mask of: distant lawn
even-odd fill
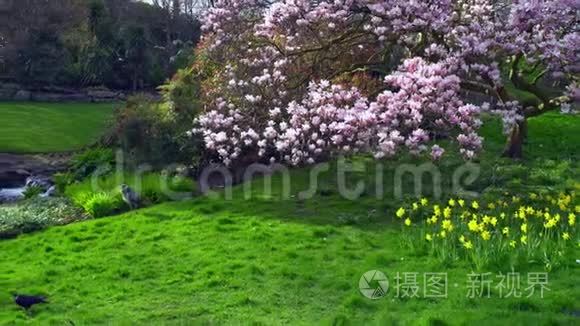
[[[117,104],[109,103],[98,104],[94,103],[43,103],[21,102],[0,102],[0,152],[23,153],[56,152],[75,150],[87,145],[96,140],[105,127],[108,120]]]

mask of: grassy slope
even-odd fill
[[[110,103],[97,104],[91,103],[42,103],[20,102],[0,102],[0,152],[29,153],[67,151],[77,149],[94,141],[103,130],[108,118],[111,114],[115,105]]]
[[[72,319],[77,325],[111,322],[129,325],[131,321],[173,324],[197,322],[327,324],[348,321],[358,324],[364,321],[380,324],[427,324],[442,320],[452,324],[484,322],[489,325],[574,324],[579,320],[563,311],[580,311],[580,290],[577,286],[578,265],[574,263],[575,256],[570,256],[568,265],[550,274],[550,291],[546,297],[498,299],[466,299],[466,280],[471,268],[461,263],[445,267],[426,256],[417,257],[400,248],[398,231],[389,225],[398,203],[394,200],[376,200],[370,193],[355,202],[341,199],[334,190],[332,177],[326,176],[322,185],[328,192],[305,202],[295,199],[283,201],[264,195],[258,188],[254,189],[255,199],[249,202],[240,197],[240,187],[234,192],[234,200],[227,202],[218,199],[200,198],[186,202],[164,204],[119,216],[54,228],[0,243],[0,289],[0,306],[9,307],[0,311],[0,322],[61,322]],[[529,156],[544,157],[519,163],[494,159],[502,144],[500,137],[491,137],[498,126],[488,126],[488,152],[484,157],[482,175],[472,187],[481,191],[490,187],[517,189],[536,187],[578,187],[577,155],[580,151],[580,117],[549,116],[531,122]],[[359,294],[357,284],[361,274],[372,269],[380,269],[392,277],[395,272],[449,272],[449,298],[397,300],[390,298],[370,302]],[[13,290],[50,294],[51,304],[35,309],[35,315],[30,319],[10,304],[7,292]],[[308,177],[308,170],[295,170],[293,174],[293,193],[302,190]],[[338,222],[345,216],[365,221],[352,225]],[[452,157],[441,164],[451,167],[460,161]],[[538,266],[528,266],[531,271],[543,270]],[[370,175],[362,173],[358,176],[366,179]]]

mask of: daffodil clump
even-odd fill
[[[506,195],[500,199],[488,200],[453,198],[440,202],[432,202],[424,198],[399,208],[395,213],[395,217],[402,222],[403,238],[413,249],[420,250],[425,249],[444,261],[466,259],[473,263],[479,268],[495,264],[506,268],[506,263],[511,267],[524,263],[541,262],[548,270],[561,263],[570,248],[580,248],[580,243],[577,230],[577,216],[580,212],[580,208],[574,192],[556,194],[538,194],[532,193],[524,197]]]

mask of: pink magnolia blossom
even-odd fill
[[[458,142],[461,154],[467,159],[475,157],[482,147],[482,139],[477,133],[481,123],[479,106],[463,102],[461,88],[476,89],[494,97],[493,105],[484,105],[484,110],[503,117],[505,133],[525,117],[523,105],[505,95],[503,67],[519,68],[525,64],[537,68],[540,74],[553,74],[570,81],[566,94],[558,100],[560,104],[568,104],[578,99],[578,73],[580,69],[579,0],[521,0],[507,1],[481,0],[382,0],[285,0],[273,2],[261,0],[220,0],[202,16],[204,55],[217,67],[208,78],[209,92],[204,98],[204,110],[196,120],[195,132],[202,135],[207,148],[228,164],[250,153],[256,153],[267,161],[284,161],[293,164],[310,164],[336,155],[363,152],[373,153],[377,158],[393,156],[403,151],[439,159],[445,151],[434,142],[443,137]],[[360,72],[365,73],[367,84],[359,82]]]

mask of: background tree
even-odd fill
[[[3,44],[0,53],[2,58],[5,78],[28,85],[95,86],[103,85],[111,88],[134,89],[135,85],[145,88],[153,88],[172,75],[187,60],[174,60],[176,55],[192,54],[192,49],[199,37],[200,25],[195,16],[187,16],[180,1],[176,1],[176,11],[169,7],[169,14],[164,8],[143,2],[124,0],[68,0],[58,1],[25,0],[11,2],[0,9],[0,32]],[[135,38],[137,30],[142,31],[140,38],[145,41],[147,49],[142,49]],[[135,81],[136,65],[146,70],[138,77]],[[144,62],[134,62],[141,58]],[[143,56],[139,52],[148,53]]]
[[[144,79],[147,70],[148,60],[148,41],[146,37],[145,31],[142,26],[128,26],[124,32],[123,38],[125,41],[125,51],[124,58],[127,64],[128,71],[131,76],[132,85],[132,89],[136,90],[143,87]]]

